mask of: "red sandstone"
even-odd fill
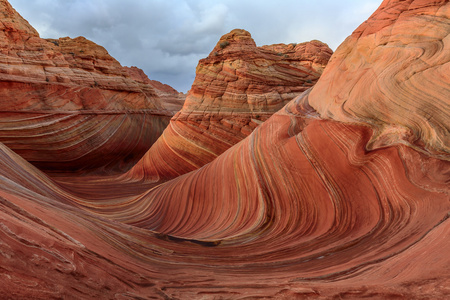
[[[133,169],[125,176],[129,178],[155,182],[173,178],[199,168],[213,160],[229,148],[244,139],[257,127],[296,96],[300,94],[315,84],[326,65],[332,53],[331,49],[325,44],[319,41],[287,45],[281,44],[257,47],[247,30],[236,29],[222,36],[207,58],[200,60],[196,70],[196,77],[182,110],[173,117],[168,127],[160,138]]]
[[[316,85],[287,104],[245,138],[202,167],[164,183],[139,182],[119,177],[75,177],[52,179],[0,143],[0,287],[3,297],[15,299],[46,299],[50,298],[103,299],[360,299],[446,299],[450,297],[450,220],[450,190],[448,184],[450,169],[448,112],[450,5],[448,1],[386,0],[372,17],[339,47]],[[159,153],[164,160],[167,149],[163,149]]]
[[[123,67],[102,47],[82,37],[72,39],[68,37],[57,39],[41,39],[35,29],[14,10],[7,1],[0,1],[0,28],[0,141],[29,161],[43,169],[56,172],[78,171],[87,172],[122,172],[127,170],[139,160],[157,139],[167,125],[170,117],[181,108],[184,96],[168,86],[148,79],[141,69]]]

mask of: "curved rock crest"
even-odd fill
[[[226,150],[245,138],[258,126],[292,99],[315,84],[326,65],[332,53],[331,49],[324,43],[317,41],[287,45],[281,44],[257,47],[247,30],[236,29],[222,36],[208,57],[199,61],[196,71],[196,78],[188,94],[182,110],[174,116],[161,137],[136,166],[127,174],[127,178],[155,181],[171,179],[196,169],[210,162]]]
[[[95,298],[122,299],[137,298],[190,299],[215,298],[234,299],[257,298],[280,299],[360,299],[365,298],[396,299],[449,299],[450,266],[450,204],[448,144],[446,133],[438,128],[449,128],[445,115],[449,104],[447,75],[450,5],[449,1],[385,0],[378,11],[339,48],[316,86],[291,101],[241,141],[201,168],[158,185],[115,177],[94,176],[51,179],[0,143],[0,285],[3,295],[12,298]],[[426,80],[421,73],[411,74],[408,70],[419,70],[427,61],[436,81]],[[424,17],[433,30],[420,32],[413,29]],[[428,47],[438,34],[442,39],[442,47],[430,52]],[[415,75],[422,79],[424,91],[414,92]],[[394,56],[379,41],[384,37],[393,50]],[[378,77],[369,82],[366,76],[376,73]],[[353,90],[342,83],[342,78],[353,85]],[[392,32],[396,39],[390,40],[385,32]],[[428,108],[434,114],[423,120]],[[402,60],[410,63],[399,70]],[[160,151],[161,158],[173,158]],[[350,52],[352,43],[360,48]],[[418,44],[423,51],[415,52]]]
[[[140,69],[123,67],[102,47],[83,37],[51,39],[41,39],[35,29],[15,11],[7,1],[1,1],[0,44],[0,141],[43,170],[54,172],[81,171],[122,172],[127,170],[139,160],[162,133],[172,115],[181,108],[183,95],[169,87],[149,79]]]

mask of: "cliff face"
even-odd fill
[[[332,53],[331,49],[324,43],[317,41],[299,44],[282,44],[258,47],[247,31],[236,29],[223,36],[207,58],[200,60],[196,70],[196,77],[182,110],[174,116],[163,135],[137,165],[128,173],[128,177],[153,181],[172,178],[196,169],[210,162],[223,152],[249,135],[254,129],[296,96],[316,84]]]
[[[222,298],[227,299],[261,298],[276,299],[448,299],[450,282],[450,214],[449,189],[450,159],[448,133],[448,120],[449,94],[448,67],[450,63],[450,1],[385,0],[376,13],[339,47],[316,85],[288,103],[240,142],[203,167],[161,184],[128,180],[121,176],[65,178],[52,179],[0,143],[0,284],[2,295],[8,298],[93,298],[120,299],[154,297],[180,299]],[[162,158],[172,159],[169,150],[159,152]],[[433,78],[420,77],[429,70]],[[423,81],[418,89],[415,75]],[[423,32],[417,26],[425,21]],[[423,71],[410,74],[409,69]],[[354,86],[348,88],[341,79]],[[425,61],[428,68],[421,70]]]
[[[143,110],[161,112],[165,109],[161,103],[165,100],[158,97],[158,89],[154,86],[140,80],[133,79],[127,68],[122,67],[104,48],[82,37],[72,39],[67,37],[58,39],[41,39],[35,29],[14,10],[7,1],[1,1],[2,25],[0,37],[0,110],[56,110],[60,111],[85,110]],[[178,94],[175,90],[165,91],[167,93]]]
[[[196,71],[196,78],[193,84],[182,112],[198,112],[204,110],[211,112],[255,113],[264,112],[272,113],[279,110],[290,100],[313,85],[318,80],[332,53],[331,49],[325,44],[318,41],[300,44],[276,45],[257,47],[250,34],[244,30],[236,29],[221,37],[219,41],[208,57],[200,61]]]
[[[46,170],[61,171],[105,167],[112,164],[120,170],[126,170],[138,160],[159,136],[168,123],[168,119],[180,108],[181,95],[170,87],[133,77],[128,68],[123,67],[102,47],[82,37],[75,38],[41,39],[35,29],[14,10],[7,1],[0,1],[0,12],[2,18],[0,25],[0,123],[0,140],[29,161]],[[147,77],[141,70],[135,69],[143,77]],[[177,98],[177,104],[170,104]],[[100,158],[107,158],[103,162]]]

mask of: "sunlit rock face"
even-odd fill
[[[52,179],[0,143],[0,290],[6,299],[47,299],[56,298],[93,299],[364,299],[449,299],[450,273],[450,205],[448,136],[437,128],[448,128],[448,120],[438,115],[448,113],[449,102],[447,74],[449,62],[450,3],[446,1],[397,1],[383,1],[379,10],[338,49],[318,83],[311,89],[292,100],[240,142],[203,167],[159,185],[108,176],[74,177]],[[432,40],[435,32],[443,31],[441,47],[431,53],[423,51],[424,58],[413,60],[405,69],[418,67],[424,61],[440,61],[440,66],[428,65],[437,81],[424,80],[421,91],[408,93],[410,105],[396,107],[404,112],[404,119],[390,104],[405,95],[410,80],[390,74],[391,67],[408,58],[410,47]],[[377,35],[386,30],[393,32],[401,27],[407,31],[397,38],[415,41],[392,49],[397,54],[388,63],[372,58]],[[368,84],[358,69],[352,69],[351,61],[358,61],[364,56],[363,70],[377,70],[380,63],[387,69]],[[355,97],[352,92],[344,93],[345,99],[336,96],[337,88],[353,90],[340,82],[342,76],[357,89],[359,84],[368,88],[361,92],[360,103],[345,102]],[[429,28],[422,34],[409,35],[421,18],[429,18]],[[432,110],[437,115],[417,123],[425,108],[438,104],[448,109]],[[372,41],[356,52],[345,52],[370,36]],[[426,140],[425,130],[413,131],[424,126],[431,132],[435,142]],[[390,107],[389,120],[400,119],[398,123],[387,123],[385,106]],[[407,131],[416,136],[415,143],[399,133]],[[393,82],[399,94],[382,89]],[[368,103],[375,102],[369,117]],[[430,94],[435,101],[425,104]],[[389,133],[382,130],[391,126]]]
[[[318,85],[311,93],[310,102],[323,118],[346,122],[354,122],[366,124],[375,131],[366,148],[371,150],[402,143],[433,156],[447,160],[450,149],[450,112],[449,107],[450,83],[449,23],[448,25],[449,6],[448,1],[419,1],[385,1],[369,20],[361,25],[338,49]]]
[[[295,97],[315,84],[333,52],[326,44],[316,41],[298,44],[280,44],[258,47],[247,30],[235,29],[222,37],[207,58],[200,60],[196,72],[196,78],[189,92],[182,110],[172,118],[170,124],[161,137],[139,163],[127,174],[128,178],[156,181],[170,179],[196,169],[210,162],[226,150],[245,138],[259,125]]]
[[[0,30],[0,141],[39,167],[51,171],[83,170],[114,165],[117,170],[127,170],[146,152],[166,127],[171,116],[180,109],[183,96],[173,89],[158,82],[149,80],[140,69],[123,67],[102,47],[82,37],[75,38],[41,39],[35,29],[14,10],[7,1],[0,1],[1,24]]]

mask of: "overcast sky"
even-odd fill
[[[101,45],[124,66],[138,66],[152,79],[167,83],[179,91],[186,92],[190,87],[194,79],[198,60],[207,56],[222,35],[236,28],[242,28],[250,32],[257,45],[265,45],[279,43],[303,42],[317,39],[328,44],[334,50],[360,24],[368,18],[383,0],[217,0],[44,0],[8,0],[11,4],[40,34],[44,38],[74,37],[83,36]]]

